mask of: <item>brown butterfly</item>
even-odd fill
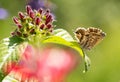
[[[106,35],[101,29],[92,27],[85,29],[87,28],[83,28],[79,27],[80,28],[77,28],[75,32],[75,36],[78,40],[78,41],[82,48],[89,50],[99,43],[100,42],[101,42]]]

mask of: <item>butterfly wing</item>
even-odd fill
[[[84,28],[77,28],[75,32],[75,35],[78,40],[78,41],[82,48],[89,50],[102,41],[106,34],[100,29],[92,27],[86,29]]]

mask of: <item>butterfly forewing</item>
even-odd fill
[[[78,41],[82,48],[89,50],[99,43],[102,39],[103,41],[103,37],[104,38],[106,34],[100,29],[92,27],[86,29],[84,28],[77,28],[75,32],[75,35],[78,40]]]

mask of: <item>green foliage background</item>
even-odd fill
[[[57,28],[63,28],[70,32],[74,37],[73,32],[77,27],[88,27],[92,26],[101,28],[102,29],[107,33],[107,35],[105,39],[100,44],[90,51],[87,51],[87,53],[91,60],[92,64],[90,69],[87,73],[83,74],[82,72],[83,68],[83,66],[81,65],[68,77],[67,82],[119,82],[120,80],[120,50],[119,52],[120,46],[120,9],[120,1],[118,0],[70,0],[51,0],[55,5],[56,3],[57,8],[55,11],[57,23],[56,21]],[[7,19],[3,20],[0,20],[0,40],[6,37],[10,36],[10,32],[15,29],[15,26],[12,21],[12,17],[17,14],[18,11],[24,11],[25,5],[25,0],[0,0],[0,7],[2,7],[8,10],[9,15]]]

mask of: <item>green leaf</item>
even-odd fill
[[[20,57],[19,57],[24,50],[24,49],[26,46],[26,44],[22,44],[18,45],[18,44],[23,41],[19,38],[17,37],[12,37],[10,38],[6,38],[0,41],[0,73],[2,77],[0,77],[0,82],[5,76],[3,72],[3,68],[6,67],[8,67],[6,66],[13,62],[17,62]]]
[[[88,71],[90,67],[91,63],[91,62],[88,56],[85,54],[84,59],[85,70],[82,72],[84,73]]]
[[[57,29],[53,31],[54,36],[58,36],[66,40],[67,41],[74,41],[74,40],[70,34],[65,30],[63,29]]]
[[[57,29],[53,31],[54,35],[54,36],[49,38],[49,39],[50,40],[46,42],[50,42],[50,41],[56,43],[68,46],[78,51],[80,55],[81,54],[83,57],[84,55],[82,49],[81,50],[80,46],[72,37],[66,30],[62,29]],[[55,39],[55,36],[59,36],[57,37]]]
[[[53,42],[54,43],[65,45],[70,47],[76,50],[76,51],[78,51],[80,55],[82,55],[83,58],[84,58],[85,70],[83,72],[87,72],[90,67],[91,62],[90,60],[89,57],[87,57],[87,55],[84,52],[83,50],[80,48],[80,45],[78,44],[78,42],[75,41],[70,34],[66,30],[63,29],[57,29],[53,31],[54,32],[54,36],[59,36],[55,38],[55,37],[53,37],[47,40],[47,42]],[[63,39],[60,39],[60,37],[63,38]],[[63,40],[63,39],[65,39]],[[67,40],[65,41],[65,40]],[[59,37],[59,38],[58,37]]]
[[[90,60],[87,56],[88,55],[85,55],[83,50],[81,49],[79,44],[77,44],[79,43],[75,41],[72,37],[66,30],[62,29],[57,29],[52,32],[54,32],[54,36],[50,37],[44,41],[46,42],[44,43],[54,43],[64,45],[72,48],[79,52],[79,53],[84,59],[85,64],[84,62],[85,66],[85,70],[82,72],[87,72],[90,67],[90,63],[91,65]],[[56,36],[56,37],[55,38],[55,36]]]
[[[70,42],[58,36],[52,36],[48,37],[45,41],[44,39],[43,43],[53,43],[63,45],[71,48],[79,52],[79,53],[83,58],[84,55],[82,50],[78,44],[78,43],[74,41],[75,42]]]
[[[9,45],[7,46],[13,46],[15,44],[19,44],[23,42],[24,40],[19,37],[15,36],[11,37],[9,39]]]

